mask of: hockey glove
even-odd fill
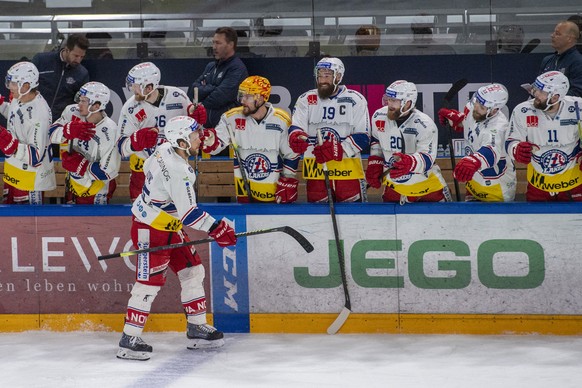
[[[473,155],[469,155],[462,158],[459,162],[455,167],[453,174],[454,178],[461,182],[466,182],[471,180],[476,172],[480,169],[481,165],[481,161]]]
[[[220,143],[218,137],[214,128],[204,129],[201,133],[200,140],[201,138],[202,151],[206,153],[211,153],[219,147]]]
[[[370,156],[368,159],[368,165],[366,171],[366,180],[371,187],[376,188],[380,188],[382,184],[382,180],[381,178],[383,173],[384,167],[384,158],[377,156]]]
[[[216,221],[210,229],[208,235],[212,237],[219,246],[222,247],[230,246],[236,244],[237,238],[234,230],[224,219],[220,221]]]
[[[89,161],[86,159],[79,153],[73,152],[72,154],[66,151],[61,154],[62,162],[62,167],[66,170],[78,176],[83,176],[85,173],[89,165]]]
[[[137,130],[130,136],[131,146],[132,151],[141,151],[145,149],[154,147],[157,143],[158,133],[158,129],[154,127],[148,127]]]
[[[190,104],[187,108],[188,116],[194,119],[198,124],[203,125],[206,123],[207,119],[207,112],[205,108],[202,104]]]
[[[10,133],[7,129],[0,125],[0,148],[5,156],[10,156],[14,154],[17,150],[19,142],[17,138]]]
[[[307,142],[308,137],[307,133],[301,130],[294,130],[289,136],[289,144],[292,151],[298,154],[303,154],[307,149],[309,145],[308,140]]]
[[[275,195],[277,203],[283,203],[283,204],[295,202],[298,196],[298,181],[296,178],[286,177],[281,176],[278,181]]]
[[[316,145],[314,148],[313,153],[315,157],[318,164],[322,164],[332,160],[339,161],[343,160],[343,149],[340,141],[336,137],[332,137],[325,141],[324,141],[322,145]]]
[[[407,174],[412,173],[417,164],[416,159],[409,155],[401,153],[394,153],[394,156],[400,158],[393,163],[393,167],[390,171],[390,178],[396,179]]]
[[[5,100],[4,96],[2,95],[0,95],[0,106],[4,104]]]
[[[519,142],[514,149],[513,154],[515,161],[526,164],[530,163],[532,157],[532,153],[534,144],[527,142]]]
[[[463,132],[463,125],[462,123],[465,117],[465,115],[454,109],[441,108],[438,112],[439,120],[442,125],[446,125],[447,120],[451,126],[455,131],[459,132]]]
[[[95,134],[95,125],[92,123],[81,121],[76,121],[67,123],[63,127],[63,135],[67,140],[79,139],[83,141],[88,141],[92,139]]]

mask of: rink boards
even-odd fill
[[[340,333],[469,333],[488,334],[511,333],[582,334],[582,278],[580,228],[582,224],[582,204],[430,204],[400,205],[369,203],[365,204],[341,204],[336,206],[340,235],[345,253],[347,281],[353,311]],[[87,207],[54,206],[40,207],[1,207],[0,266],[0,331],[47,330],[121,330],[126,304],[134,277],[134,258],[96,261],[98,255],[132,249],[128,231],[131,221],[129,206]],[[202,206],[213,215],[233,220],[237,232],[289,225],[314,244],[314,251],[308,254],[292,237],[280,232],[241,238],[235,248],[220,249],[216,244],[197,247],[207,269],[207,294],[214,324],[226,332],[264,332],[323,333],[343,308],[344,297],[328,205],[264,205],[208,204]],[[169,274],[167,283],[155,301],[147,329],[157,331],[181,331],[185,325],[179,301],[179,288],[176,276]],[[205,233],[188,231],[192,240],[206,237]]]

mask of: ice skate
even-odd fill
[[[222,347],[224,344],[223,333],[212,326],[207,324],[197,325],[188,323],[187,328],[187,336],[190,341],[187,347],[189,349],[209,349]]]
[[[124,333],[123,332],[121,339],[119,343],[119,349],[117,353],[117,358],[124,359],[145,361],[150,359],[150,354],[153,350],[152,346],[145,343],[140,337],[134,336],[130,336]]]

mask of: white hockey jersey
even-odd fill
[[[535,187],[546,192],[561,192],[570,190],[582,184],[582,172],[579,167],[577,157],[580,152],[580,135],[579,130],[580,110],[582,106],[582,98],[569,96],[565,96],[560,103],[560,107],[554,117],[533,106],[533,100],[529,100],[518,105],[513,110],[510,122],[510,127],[506,147],[507,153],[513,157],[514,150],[519,142],[526,141],[534,144],[531,162],[527,167],[527,181]]]
[[[18,139],[19,144],[15,153],[5,159],[3,181],[23,191],[48,191],[56,188],[56,180],[49,137],[49,127],[51,123],[51,115],[50,108],[41,94],[37,93],[35,98],[31,101],[26,103],[21,103],[16,99],[2,105],[0,111],[7,119],[7,130]]]
[[[412,110],[405,121],[399,127],[397,122],[388,118],[388,106],[384,106],[376,111],[372,117],[372,135],[370,156],[379,156],[384,158],[384,171],[391,169],[394,162],[394,153],[399,152],[412,156],[416,162],[416,166],[412,172],[393,180],[387,173],[383,183],[400,194],[406,196],[422,196],[442,189],[446,184],[439,167],[435,163],[438,141],[438,131],[436,125],[430,117],[417,109]]]
[[[475,106],[469,101],[464,109],[465,118],[463,122],[465,147],[464,154],[476,157],[481,163],[481,167],[474,175],[471,181],[466,182],[466,190],[476,199],[487,202],[502,201],[511,201],[515,198],[516,184],[516,170],[512,159],[508,158],[505,149],[505,142],[509,126],[508,119],[500,109],[495,115],[480,122],[476,122],[472,114]]]
[[[299,156],[292,151],[288,142],[288,130],[292,120],[286,111],[273,107],[270,103],[266,103],[267,113],[260,123],[250,116],[244,116],[242,107],[236,107],[224,113],[215,129],[221,145],[212,154],[217,154],[232,142],[228,129],[232,130],[240,155],[253,198],[259,201],[271,202],[275,201],[275,194],[277,183],[280,175],[291,177],[295,176],[299,160]],[[238,161],[234,158],[235,167],[234,172],[236,195],[240,197],[247,197]]]
[[[309,147],[304,154],[302,171],[304,179],[315,179],[320,180],[324,179],[323,169],[316,164],[312,151],[315,144],[318,144],[317,131],[321,130],[323,140],[335,138],[340,140],[344,153],[342,161],[331,161],[327,163],[330,179],[341,180],[363,179],[364,176],[360,152],[369,145],[370,133],[370,123],[367,102],[363,95],[340,84],[338,94],[327,99],[321,99],[318,94],[317,89],[310,90],[299,97],[293,110],[291,131],[299,128],[308,134]]]
[[[129,138],[133,133],[140,129],[150,127],[155,127],[159,129],[158,140],[158,145],[165,141],[164,130],[166,124],[171,118],[182,115],[187,115],[187,107],[191,104],[185,92],[176,87],[170,86],[159,86],[158,89],[160,96],[158,103],[154,104],[144,101],[136,101],[135,96],[131,96],[122,107],[118,123],[120,137],[118,145],[120,154],[124,158],[130,157],[130,168],[134,171],[142,171],[143,163],[154,151],[155,147],[136,152],[131,149],[131,142]]]
[[[89,141],[85,141],[77,139],[73,140],[70,149],[74,152],[82,154],[84,158],[91,163],[82,177],[69,172],[71,187],[76,196],[82,197],[95,195],[101,191],[109,181],[117,177],[120,168],[121,158],[117,147],[118,133],[116,123],[102,112],[105,116],[94,128],[96,132],[93,138]],[[62,144],[69,141],[63,137],[63,125],[68,122],[77,121],[85,121],[76,104],[71,104],[65,108],[61,117],[55,122],[51,128],[51,141],[55,144]]]
[[[196,178],[196,174],[188,162],[176,154],[170,143],[166,142],[158,146],[152,155],[145,161],[143,170],[146,178],[142,193],[133,203],[132,212],[136,219],[160,231],[176,231],[181,229],[183,225],[207,232],[215,221],[215,219],[197,206],[196,197],[194,186]]]

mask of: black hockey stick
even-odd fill
[[[252,192],[251,193],[250,183],[246,174],[246,168],[241,156],[238,144],[235,139],[235,135],[231,127],[227,123],[227,128],[233,149],[239,165],[239,171],[241,172],[244,188],[247,192],[247,195],[250,203],[254,202],[253,201]]]
[[[443,106],[444,108],[448,108],[454,96],[456,96],[461,89],[468,83],[467,79],[463,78],[455,82],[444,97]],[[445,120],[445,124],[448,130],[448,141],[451,164],[452,170],[454,171],[456,164],[452,140],[453,136],[453,130],[448,120]],[[454,184],[456,201],[461,202],[459,184],[456,178],[455,179],[453,173],[453,178]]]
[[[521,50],[520,53],[526,53],[524,54],[531,53],[541,42],[541,40],[537,38],[533,38],[535,39],[531,39]]]
[[[196,245],[213,242],[213,238],[208,237],[203,239],[154,247],[130,251],[114,253],[106,255],[98,256],[98,260],[105,260],[118,257],[125,257],[143,253],[153,252],[178,248],[186,246]],[[237,238],[269,233],[276,232],[283,232],[295,239],[307,253],[313,252],[314,248],[310,242],[300,233],[296,230],[289,226],[283,226],[267,229],[262,229],[251,231],[237,233],[235,234]]]
[[[324,174],[325,184],[327,190],[327,194],[335,241],[338,257],[341,277],[345,300],[345,304],[344,307],[338,316],[328,328],[326,333],[332,335],[338,332],[345,322],[351,312],[351,304],[347,285],[347,281],[345,265],[345,259],[342,245],[340,239],[338,226],[335,211],[334,202],[329,177],[329,173],[326,162],[322,164]],[[318,127],[317,132],[318,142],[321,146],[323,142],[321,131]]]

